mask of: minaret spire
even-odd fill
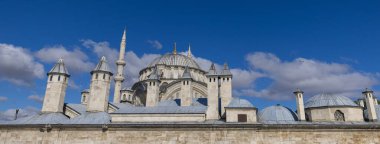
[[[192,58],[191,48],[190,43],[188,47],[188,52],[187,56],[190,58]]]
[[[176,43],[175,41],[173,46],[174,46],[173,54],[177,54]]]
[[[117,72],[115,78],[114,76],[115,84],[114,94],[114,98],[113,102],[116,103],[120,103],[121,96],[120,93],[122,83],[124,80],[125,79],[124,76],[123,71],[124,73],[124,66],[126,65],[125,58],[126,40],[126,27],[123,32],[123,33],[120,46],[119,58],[116,62],[117,68]]]

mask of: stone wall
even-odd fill
[[[316,143],[324,143],[328,144],[333,143],[355,144],[360,143],[380,143],[380,128],[377,126],[368,126],[367,128],[341,127],[327,129],[323,127],[309,126],[282,126],[278,127],[269,125],[221,126],[216,125],[210,126],[188,126],[168,125],[164,126],[148,125],[141,126],[131,125],[109,125],[107,129],[102,129],[101,125],[53,126],[51,130],[44,129],[42,124],[38,126],[19,126],[13,127],[5,126],[0,126],[0,143],[15,143],[19,144],[28,143],[58,143],[62,144],[81,143],[110,143],[114,144],[119,143],[192,143],[196,144],[207,143],[252,143],[263,144],[272,143],[293,144]]]

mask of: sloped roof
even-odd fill
[[[265,108],[259,112],[258,117],[259,122],[270,121],[295,121],[298,119],[296,114],[288,108],[283,106],[277,105],[276,106],[272,106]]]
[[[224,66],[223,71],[222,69],[221,75],[232,76],[232,74],[227,63],[225,63]]]
[[[344,96],[331,94],[327,93],[323,93],[312,97],[308,100],[305,103],[305,108],[326,107],[324,106],[359,106],[356,104],[350,99]]]
[[[69,122],[69,118],[63,114],[61,113],[41,113],[39,114],[30,116],[22,118],[20,118],[16,120],[12,121],[8,121],[7,124],[65,124]]]
[[[192,68],[201,69],[197,63],[191,58],[187,56],[180,54],[166,54],[153,60],[148,66],[149,67],[153,67],[160,64],[174,66],[188,66]]]
[[[111,119],[110,115],[106,112],[86,112],[76,117],[71,119],[69,122],[71,124],[107,124],[111,123]]]
[[[109,67],[105,57],[103,55],[99,62],[96,66],[95,69],[90,73],[97,72],[106,72],[111,74],[112,76],[112,73]]]
[[[59,59],[55,65],[53,67],[48,73],[49,74],[62,74],[67,76],[71,76],[70,75],[68,71],[65,66],[64,61],[63,63],[63,59]]]
[[[192,79],[190,72],[188,68],[188,66],[186,66],[182,76],[183,79]]]
[[[205,75],[210,76],[214,76],[218,75],[217,71],[213,62],[212,65],[211,65],[209,70],[207,74]]]

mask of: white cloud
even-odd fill
[[[36,61],[27,49],[8,44],[0,43],[0,80],[3,80],[8,81],[14,84],[21,85],[33,85],[34,83],[34,79],[37,78],[43,78],[45,75],[44,66],[40,63]]]
[[[59,58],[63,58],[64,60],[65,65],[68,69],[69,72],[79,73],[80,72],[88,72],[92,70],[95,66],[91,61],[90,63],[88,56],[78,48],[71,51],[60,45],[56,45],[56,46],[47,47],[42,49],[35,53],[36,57],[40,59],[41,61],[49,63],[56,63]]]
[[[3,102],[8,100],[8,98],[3,96],[0,96],[0,102]]]
[[[244,89],[236,90],[235,93],[239,95],[252,96],[273,99],[288,99],[292,97],[292,91],[299,87],[306,93],[304,94],[311,96],[323,92],[328,92],[340,94],[346,94],[346,96],[352,97],[359,96],[361,90],[367,87],[371,87],[377,83],[377,78],[372,74],[364,73],[353,70],[349,65],[334,63],[329,63],[316,60],[302,58],[298,58],[292,61],[282,61],[276,56],[270,53],[257,52],[252,54],[247,55],[246,59],[254,70],[262,72],[265,76],[273,81],[269,86],[260,90],[252,89]]]
[[[33,107],[26,107],[24,108],[19,110],[17,118],[23,118],[29,116],[34,115],[39,113],[39,110],[37,108]],[[9,110],[1,111],[0,112],[0,120],[14,120],[16,111],[16,109],[7,109]]]
[[[69,80],[68,83],[69,88],[74,89],[80,89],[81,87],[81,86],[75,83],[74,80]]]
[[[138,81],[139,71],[160,55],[158,54],[144,54],[140,57],[136,55],[133,51],[128,51],[127,50],[125,59],[126,63],[126,68],[125,66],[124,74],[126,78],[124,82],[124,86],[128,87],[132,86],[132,84]],[[90,40],[83,40],[83,46],[88,47],[86,48],[91,48],[98,57],[105,56],[107,59],[109,65],[113,72],[116,72],[116,66],[115,62],[118,58],[118,53],[119,55],[118,49],[110,47],[108,42],[97,42]]]
[[[163,46],[162,45],[158,40],[148,40],[147,43],[148,43],[154,48],[158,49],[162,49]]]
[[[41,97],[37,95],[31,95],[27,97],[29,98],[27,99],[32,100],[38,103],[43,103],[43,97]]]

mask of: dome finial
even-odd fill
[[[176,43],[175,41],[173,46],[174,46],[173,54],[177,54]]]
[[[190,42],[188,48],[188,52],[187,56],[190,58],[192,58],[191,47]]]

